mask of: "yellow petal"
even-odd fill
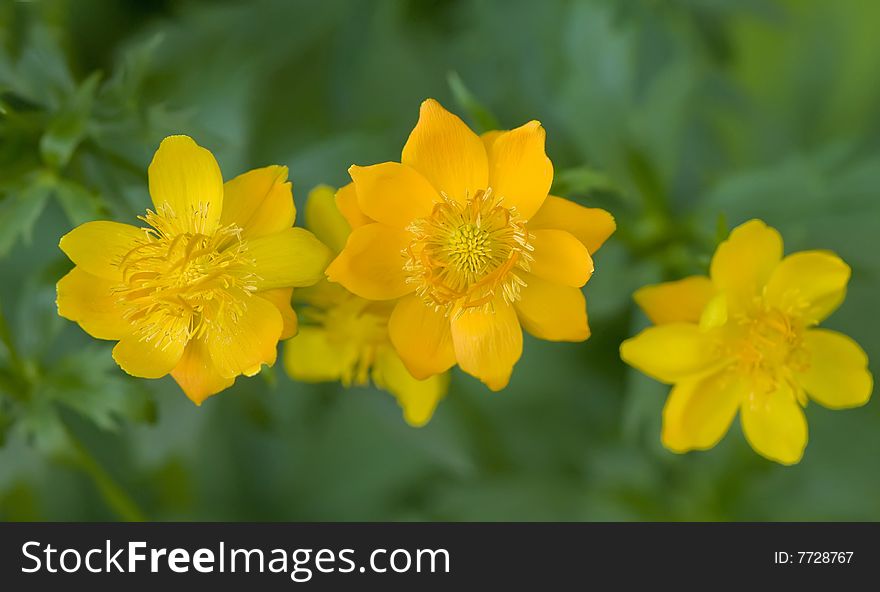
[[[505,133],[510,130],[492,130],[483,133],[480,136],[485,148],[488,155],[492,149],[494,143],[501,135]]]
[[[295,337],[285,342],[283,357],[285,369],[289,376],[296,380],[307,382],[327,382],[340,380],[344,373],[356,363],[357,351],[350,342],[341,343],[330,343],[327,333],[322,327],[308,326],[303,326]]]
[[[349,183],[338,190],[335,197],[337,207],[349,224],[352,229],[371,223],[376,222],[363,213],[358,202],[357,192],[354,183]]]
[[[480,138],[460,119],[447,111],[436,100],[428,99],[421,104],[419,120],[409,137],[402,151],[402,163],[415,169],[431,183],[438,192],[444,193],[451,198],[463,202],[488,186],[488,162],[485,148]]]
[[[154,205],[160,212],[169,207],[172,214],[183,221],[191,231],[209,235],[216,229],[223,207],[223,183],[220,168],[211,152],[199,146],[188,136],[179,135],[166,137],[161,143],[148,169],[149,189]]]
[[[782,258],[783,246],[782,238],[778,232],[759,220],[751,220],[734,229],[727,240],[719,245],[711,263],[710,276],[716,288],[725,294],[730,310],[741,310],[754,307],[772,273]]]
[[[462,370],[478,378],[494,391],[502,390],[507,385],[514,366],[522,354],[522,331],[513,306],[506,304],[498,297],[494,303],[494,310],[488,312],[474,309],[465,312],[451,322],[451,329],[456,358]]]
[[[388,328],[390,338],[397,352],[412,375],[419,380],[446,371],[455,364],[455,354],[452,343],[449,319],[441,313],[435,311],[424,304],[420,298],[415,295],[411,295],[399,300],[390,316]]]
[[[671,323],[645,329],[638,335],[623,342],[620,348],[621,357],[628,364],[661,382],[673,383],[706,371],[720,362],[718,347],[712,338],[695,324],[679,323]]]
[[[414,427],[421,427],[429,422],[440,400],[446,393],[448,387],[449,377],[447,373],[436,375],[423,380],[417,380],[410,374],[397,354],[390,347],[383,347],[378,350],[375,364],[373,368],[372,377],[376,386],[385,390],[394,395],[403,411],[405,422]]]
[[[62,251],[78,266],[88,273],[110,280],[121,280],[119,265],[123,259],[135,246],[145,241],[145,231],[130,225],[108,221],[93,221],[80,225],[62,237],[59,244]]]
[[[664,407],[661,439],[665,447],[675,452],[681,453],[693,450],[704,450],[714,447],[725,435],[747,393],[747,385],[737,374],[727,371],[719,371],[703,377],[684,380],[673,387]]]
[[[787,383],[780,381],[778,390],[768,393],[751,393],[741,408],[741,423],[746,438],[754,450],[765,457],[776,462],[787,465],[795,464],[800,461],[807,443],[808,435],[807,423],[802,409]]]
[[[574,287],[580,287],[584,285],[593,273],[593,262],[585,246],[572,235],[564,230],[545,229],[532,231],[533,237],[531,243],[534,248],[532,255],[534,259],[530,267],[530,272],[547,280]]]
[[[326,245],[335,253],[341,251],[351,231],[351,227],[336,205],[334,189],[326,185],[319,185],[309,193],[305,211],[306,225],[309,230],[313,232],[318,239]]]
[[[338,257],[332,261],[326,271],[327,276],[331,281],[339,283],[355,294],[364,298],[376,300],[394,299],[410,292],[414,289],[406,283],[403,268],[405,261],[403,251],[411,242],[412,236],[409,232],[393,229],[377,222],[356,228],[349,237],[345,247]]]
[[[545,131],[540,122],[532,121],[524,125],[501,134],[492,141],[488,154],[489,168],[489,185],[497,196],[501,196],[506,207],[515,207],[520,215],[527,219],[531,218],[540,208],[549,192],[553,177],[553,166],[545,151]]]
[[[414,169],[399,163],[387,162],[367,167],[351,166],[349,172],[354,183],[361,211],[370,218],[396,228],[405,228],[415,219],[429,216],[435,204],[441,197],[427,180]]]
[[[223,377],[211,358],[207,343],[202,339],[192,339],[187,345],[180,360],[171,372],[172,376],[190,400],[199,406],[207,398],[220,392],[231,386],[235,382],[235,377]]]
[[[278,309],[282,317],[283,327],[280,339],[288,339],[292,337],[296,334],[298,326],[298,319],[291,303],[293,288],[282,288],[278,289],[260,291],[258,295],[274,304]]]
[[[521,299],[514,304],[522,327],[535,337],[548,340],[577,342],[586,340],[590,336],[585,299],[582,291],[578,288],[563,285],[545,280],[531,274],[525,273],[521,277],[528,285],[521,290]]]
[[[641,288],[635,292],[634,297],[635,301],[653,323],[657,325],[676,322],[698,323],[705,308],[715,294],[715,289],[710,279],[704,276],[692,276],[681,280],[646,286]]]
[[[215,331],[211,331],[205,338],[212,358],[221,376],[234,377],[240,374],[254,375],[262,364],[273,365],[277,354],[277,343],[282,332],[283,322],[277,307],[257,294],[246,300],[245,312],[234,321],[225,323]]]
[[[804,337],[804,347],[809,356],[808,368],[803,372],[798,374],[799,383],[813,399],[826,407],[833,409],[849,408],[864,405],[870,398],[873,387],[873,378],[868,368],[868,357],[857,343],[845,335],[837,332],[823,329],[813,329],[807,331]]]
[[[145,341],[136,336],[129,334],[122,338],[113,349],[112,354],[113,358],[124,371],[133,376],[153,379],[163,377],[172,371],[183,355],[185,343],[178,341],[166,341],[163,347],[155,347],[155,341]]]
[[[767,302],[788,314],[798,316],[808,323],[817,323],[828,317],[844,300],[847,286],[851,273],[850,267],[832,252],[808,251],[793,254],[784,258],[774,271],[767,284],[766,293]]]
[[[116,282],[89,274],[78,267],[74,268],[57,283],[57,307],[60,316],[76,322],[91,336],[100,339],[117,340],[128,334],[131,330],[130,324],[122,318],[123,309],[117,304],[118,296],[113,293],[113,288],[119,285]]]
[[[563,198],[549,195],[535,215],[530,220],[528,226],[531,231],[545,228],[565,230],[580,240],[591,254],[598,250],[616,229],[616,224],[611,214],[604,210],[597,208],[588,208]]]
[[[288,228],[281,232],[249,240],[247,254],[254,259],[256,266],[254,273],[258,276],[256,283],[259,290],[267,290],[277,288],[310,286],[320,280],[332,255],[329,249],[310,232],[301,228]]]
[[[242,238],[254,238],[280,232],[294,225],[296,213],[287,167],[274,165],[244,173],[225,183],[224,188],[223,208],[220,223],[225,226],[233,223],[243,229]]]

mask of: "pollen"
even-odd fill
[[[416,286],[416,294],[429,306],[448,315],[458,315],[469,310],[490,311],[496,296],[500,295],[506,303],[512,303],[520,299],[520,291],[526,284],[517,272],[528,272],[533,249],[525,222],[514,209],[505,207],[502,198],[494,195],[491,189],[478,192],[464,203],[452,199],[441,193],[442,201],[436,204],[428,217],[415,220],[407,229],[416,237],[405,251],[407,282]]]
[[[123,316],[132,326],[136,336],[162,350],[175,342],[185,343],[239,319],[247,307],[247,300],[256,289],[255,263],[248,255],[247,243],[241,237],[241,229],[234,224],[208,231],[206,222],[208,204],[201,205],[189,213],[190,219],[179,217],[167,203],[154,212],[149,210],[140,219],[147,224],[142,240],[117,263],[122,275],[122,283],[114,290],[124,311]]]

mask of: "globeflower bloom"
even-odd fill
[[[864,351],[849,336],[816,327],[843,302],[851,270],[838,256],[826,251],[804,251],[783,257],[783,243],[779,232],[754,219],[734,229],[727,240],[720,244],[711,262],[710,274],[642,288],[634,294],[636,301],[655,325],[621,344],[622,360],[657,380],[674,385],[663,409],[662,443],[674,453],[711,448],[724,436],[738,411],[744,435],[754,450],[769,459],[784,464],[799,463],[808,440],[807,422],[803,410],[809,399],[834,410],[865,405],[874,387]]]
[[[363,386],[372,381],[376,386],[393,394],[403,410],[404,418],[411,426],[420,427],[429,421],[439,401],[447,392],[448,374],[441,374],[418,380],[411,375],[393,348],[388,335],[388,321],[395,302],[371,301],[354,295],[341,286],[324,280],[315,286],[297,290],[294,297],[301,321],[298,334],[285,343],[283,358],[286,370],[293,379],[308,382],[340,381],[345,386]],[[333,188],[321,185],[310,193],[305,211],[307,227],[321,240],[337,253],[343,248],[351,231],[350,225],[336,207]],[[347,187],[341,194],[351,190]]]
[[[253,170],[224,184],[218,164],[211,153],[186,136],[171,136],[162,141],[149,167],[149,189],[155,209],[140,217],[143,227],[108,221],[93,221],[77,227],[61,239],[59,246],[76,265],[57,285],[58,314],[75,322],[94,338],[118,341],[112,355],[121,368],[135,377],[158,378],[170,373],[187,395],[196,404],[232,385],[238,375],[254,376],[264,364],[275,363],[278,339],[295,334],[297,321],[290,303],[292,288],[317,283],[330,257],[329,250],[308,231],[291,227],[296,215],[286,167],[274,166]]]
[[[340,192],[339,206],[354,228],[341,253],[327,269],[328,279],[369,300],[398,300],[389,319],[390,340],[411,374],[420,379],[444,372],[456,364],[495,391],[505,387],[522,351],[522,327],[539,338],[558,341],[584,341],[590,334],[582,288],[593,272],[592,254],[616,228],[612,217],[601,209],[586,208],[549,194],[554,169],[544,150],[545,131],[536,120],[510,131],[493,131],[478,137],[459,119],[430,98],[422,104],[419,119],[403,149],[401,161],[348,169],[354,183]]]

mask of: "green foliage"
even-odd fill
[[[633,307],[631,293],[642,284],[705,271],[715,246],[736,225],[757,216],[783,231],[788,249],[825,248],[839,252],[854,268],[847,302],[828,324],[855,337],[867,351],[876,376],[880,349],[880,316],[873,313],[880,280],[880,200],[880,53],[874,28],[880,6],[871,0],[626,1],[484,1],[359,3],[320,0],[236,2],[122,3],[99,0],[0,2],[0,310],[0,436],[0,519],[228,519],[865,520],[880,520],[879,403],[840,413],[809,406],[811,441],[802,464],[786,469],[754,455],[735,426],[719,446],[708,452],[674,455],[658,444],[665,387],[626,368],[617,356],[618,344],[648,322]],[[127,376],[113,364],[108,343],[99,343],[54,313],[54,283],[70,268],[56,243],[73,226],[99,217],[130,222],[148,206],[145,168],[163,135],[188,132],[216,154],[227,177],[270,162],[289,165],[298,205],[313,185],[346,183],[348,166],[396,159],[425,97],[436,97],[480,131],[542,120],[556,173],[553,192],[613,212],[619,231],[596,256],[596,274],[586,288],[593,336],[584,345],[528,341],[509,388],[496,396],[459,372],[431,424],[419,430],[405,426],[392,399],[371,389],[294,384],[280,371],[245,380],[196,409],[169,379],[145,382]]]

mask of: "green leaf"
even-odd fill
[[[56,187],[55,195],[72,225],[76,226],[98,218],[102,210],[102,203],[100,195],[73,181],[60,180]]]
[[[29,240],[33,227],[43,210],[52,191],[52,185],[45,176],[39,175],[37,180],[21,191],[7,196],[0,201],[0,256],[6,256],[21,236]]]
[[[492,114],[490,110],[480,103],[467,87],[457,72],[451,71],[447,76],[447,80],[456,102],[472,121],[474,128],[477,133],[483,133],[488,131],[501,129],[498,119]]]
[[[96,72],[86,79],[55,116],[40,141],[40,152],[44,161],[49,165],[56,168],[64,167],[69,161],[75,150],[84,137],[87,131],[87,126],[95,96],[101,77],[100,73]]]
[[[613,182],[606,174],[586,166],[582,166],[562,170],[556,173],[551,192],[557,195],[569,195],[573,194],[586,195],[597,192],[616,192],[617,188]]]

